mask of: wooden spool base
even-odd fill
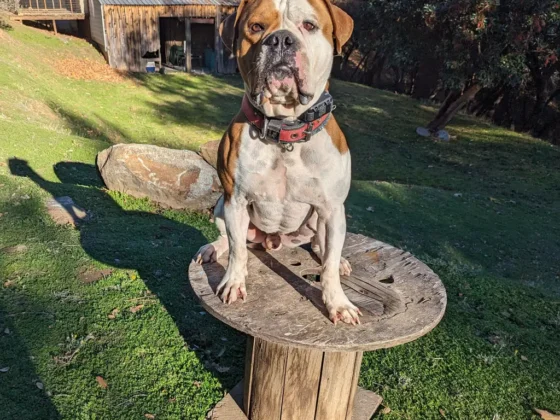
[[[409,253],[362,235],[348,234],[342,254],[352,264],[353,274],[340,278],[347,297],[364,313],[358,326],[330,322],[321,298],[320,283],[314,280],[320,273],[320,264],[303,248],[286,249],[272,253],[251,250],[248,261],[247,302],[225,305],[214,293],[227,268],[227,255],[222,256],[218,262],[201,266],[193,262],[189,268],[189,279],[195,295],[212,315],[249,336],[243,385],[238,385],[213,409],[210,419],[216,420],[369,420],[381,402],[381,397],[357,386],[363,351],[387,348],[413,341],[433,329],[443,317],[447,301],[445,289],[435,273]]]
[[[240,381],[214,408],[209,415],[209,420],[249,420],[243,410],[243,401],[244,381]],[[373,392],[358,387],[357,390],[353,407],[353,411],[352,420],[369,420],[377,410],[382,401],[381,397]]]

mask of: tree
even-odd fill
[[[504,124],[515,122],[518,129],[531,129],[536,133],[546,131],[546,116],[554,110],[552,106],[560,97],[560,1],[554,0],[365,0],[354,17],[357,22],[354,41],[364,57],[364,76],[371,70],[393,73],[394,82],[392,88],[401,92],[415,94],[429,74],[434,79],[431,95],[444,95],[445,101],[435,117],[427,126],[432,132],[443,128],[458,110],[473,102],[469,109],[479,115],[488,115],[502,120]],[[375,76],[361,81],[367,83],[375,80]],[[560,124],[553,119],[547,124]],[[374,66],[382,60],[383,66]]]

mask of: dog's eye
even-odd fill
[[[251,25],[250,28],[253,33],[258,33],[264,31],[264,27],[260,24],[259,23],[255,23]]]
[[[306,31],[311,32],[315,30],[316,28],[315,24],[314,24],[311,22],[307,21],[303,23],[303,26]]]

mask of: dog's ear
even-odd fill
[[[227,48],[229,50],[233,53],[235,53],[236,30],[237,12],[231,15],[230,15],[224,20],[220,23],[219,31],[222,41]]]
[[[237,24],[242,11],[248,0],[241,0],[236,12],[231,15],[229,15],[226,19],[222,21],[219,28],[219,32],[223,42],[228,49],[235,55],[235,46],[237,39]]]
[[[354,27],[354,23],[352,18],[347,13],[337,6],[331,3],[331,0],[325,0],[333,23],[333,33],[335,45],[335,50],[338,55],[342,53],[342,48],[351,37]]]

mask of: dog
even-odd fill
[[[227,304],[246,299],[247,243],[258,243],[268,250],[278,249],[282,246],[294,247],[309,243],[322,264],[321,281],[322,297],[330,318],[335,324],[339,321],[355,325],[359,322],[360,310],[344,295],[339,276],[351,274],[351,266],[341,255],[346,233],[345,202],[351,184],[351,158],[346,139],[332,114],[333,102],[327,91],[334,55],[339,54],[353,32],[353,20],[341,9],[327,0],[242,0],[236,12],[221,23],[220,31],[224,44],[235,54],[246,89],[241,110],[231,123],[220,144],[218,152],[218,172],[224,191],[215,208],[215,222],[221,234],[217,240],[201,248],[194,257],[201,264],[215,261],[229,249],[228,267],[216,293]]]

